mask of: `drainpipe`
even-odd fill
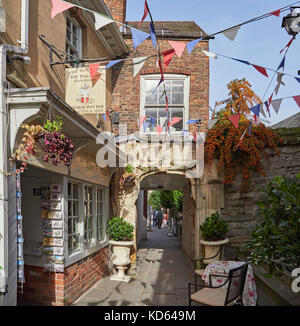
[[[18,56],[23,56],[27,54],[28,50],[28,36],[29,0],[22,0],[21,31],[21,47],[19,47],[7,44],[0,45],[0,133],[1,137],[0,146],[0,169],[4,171],[8,171],[7,144],[5,144],[9,119],[5,93],[5,88],[7,84],[6,72],[7,58],[7,53],[11,53]],[[0,266],[2,267],[0,270],[0,292],[5,293],[9,291],[8,286],[8,246],[9,248],[8,237],[9,232],[8,225],[8,183],[7,176],[0,172]],[[1,295],[0,298],[0,306],[5,305],[5,296]],[[24,57],[24,62],[30,63],[30,58]]]

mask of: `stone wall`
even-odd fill
[[[241,174],[237,175],[233,185],[225,185],[225,207],[221,210],[222,216],[229,224],[229,231],[228,236],[230,237],[233,244],[239,244],[249,239],[251,231],[255,228],[258,218],[255,214],[258,208],[258,203],[262,198],[263,193],[259,191],[261,188],[265,187],[274,176],[284,176],[293,177],[300,172],[300,128],[291,128],[287,129],[278,129],[277,131],[284,141],[279,147],[280,151],[280,158],[272,151],[268,151],[270,155],[270,160],[263,160],[263,166],[266,173],[266,177],[261,176],[259,173],[254,173],[251,179],[250,188],[249,192],[245,194],[240,194],[240,189],[242,178]]]

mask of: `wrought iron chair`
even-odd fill
[[[228,275],[225,281],[219,286],[212,286],[211,278],[220,275],[210,274],[210,285],[205,285],[203,281],[201,284],[188,283],[189,307],[193,301],[206,305],[213,306],[224,306],[239,305],[243,305],[242,297],[247,273],[248,263],[246,263],[241,266],[237,268],[230,270]],[[193,285],[197,292],[191,293],[191,288]],[[198,291],[197,289],[198,287],[202,288]]]
[[[220,247],[219,251],[212,257],[208,257],[200,258],[194,260],[195,284],[197,281],[198,277],[202,277],[204,273],[207,263],[205,263],[205,262],[217,257],[220,255],[220,260],[231,261],[237,261],[240,249],[241,248],[233,246],[227,245],[225,245]]]

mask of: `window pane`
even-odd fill
[[[75,218],[74,217],[73,222],[74,233],[78,233],[79,231],[79,218]]]
[[[145,80],[145,93],[153,93],[153,92],[156,88],[159,82],[159,80]]]
[[[73,184],[73,197],[74,199],[78,199],[79,198],[78,195],[78,185],[77,184]]]
[[[171,100],[171,104],[183,104],[184,100],[183,92],[181,93],[177,92],[173,92]]]
[[[68,183],[68,198],[72,198],[72,184]]]
[[[73,242],[74,250],[78,250],[79,248],[79,234],[77,234],[73,236]]]
[[[79,212],[78,207],[79,202],[78,201],[74,201],[73,204],[73,216],[79,216]]]
[[[180,117],[182,120],[172,126],[171,128],[173,128],[177,131],[181,131],[183,128],[183,108],[172,108],[171,111],[171,119],[175,117]],[[171,130],[172,132],[172,129]]]
[[[72,219],[68,219],[68,234],[72,234],[73,232]]]
[[[68,216],[73,216],[72,211],[72,201],[68,201]]]

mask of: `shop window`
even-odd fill
[[[80,236],[79,227],[80,223],[79,202],[79,185],[77,184],[72,183],[68,183],[68,246],[69,254],[80,249]]]
[[[66,45],[67,61],[73,60],[77,58],[81,58],[82,54],[82,29],[76,19],[68,15],[66,19]],[[73,66],[72,63],[71,66]]]
[[[165,89],[168,99],[168,118],[170,123],[173,117],[180,117],[182,120],[170,127],[170,132],[181,132],[184,127],[186,130],[186,124],[188,119],[189,111],[188,102],[189,104],[189,77],[184,75],[170,75],[165,75],[165,88],[162,82],[157,89],[161,76],[159,75],[146,75],[141,77],[141,105],[140,116],[147,116],[145,121],[149,123],[146,131],[142,125],[140,132],[151,133],[157,133],[157,125],[166,128],[167,126],[166,97],[164,93]],[[162,132],[164,133],[166,129]]]

